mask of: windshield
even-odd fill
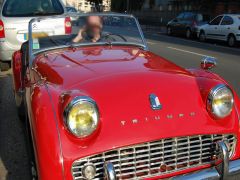
[[[76,13],[78,11],[73,7],[66,7],[67,12],[70,13]]]
[[[7,0],[3,8],[3,16],[8,17],[24,17],[39,16],[56,15],[60,15],[64,13],[64,10],[59,0]]]
[[[31,28],[30,41],[29,43],[33,53],[45,50],[50,49],[65,47],[75,47],[83,45],[85,46],[100,45],[130,45],[142,47],[146,47],[142,34],[137,21],[133,16],[127,15],[92,15],[83,14],[85,15],[80,15],[68,17],[56,17],[41,19],[34,19],[30,25]],[[62,25],[60,24],[62,19]]]

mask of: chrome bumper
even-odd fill
[[[240,174],[240,159],[238,160],[233,161],[229,161],[229,155],[227,143],[223,141],[221,141],[216,143],[217,150],[220,152],[220,157],[221,163],[214,167],[198,171],[197,171],[193,173],[186,174],[170,178],[172,180],[204,180],[209,179],[213,180],[218,179],[222,180],[229,179],[227,178],[235,175]],[[117,180],[116,175],[113,164],[110,162],[106,162],[104,166],[105,175],[105,179],[110,180]]]
[[[226,179],[230,176],[234,176],[235,175],[240,174],[240,160],[235,160],[237,161],[232,161],[229,163],[229,167],[228,172],[227,174],[223,174],[217,170],[217,167],[206,169],[192,173],[179,176],[170,179],[177,180],[188,180],[192,179],[197,180],[204,180],[208,179],[215,180],[221,179],[225,180]]]
[[[224,180],[229,178],[230,177],[235,175],[240,174],[240,159],[238,160],[233,161],[229,161],[229,157],[228,150],[226,143],[221,141],[217,143],[218,147],[220,151],[222,162],[218,165],[215,167],[210,168],[202,170],[192,173],[186,174],[171,178],[171,179],[176,180],[188,180],[192,179],[197,180],[214,179],[220,179]]]

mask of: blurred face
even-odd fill
[[[102,21],[100,17],[98,16],[89,16],[87,20],[87,27],[90,32],[94,34],[97,34],[101,32],[102,28]]]

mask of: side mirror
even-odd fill
[[[215,67],[216,67],[217,63],[217,59],[213,57],[206,57],[202,59],[201,64],[201,68],[205,70],[209,70]]]

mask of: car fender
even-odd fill
[[[28,112],[30,126],[31,128],[32,138],[34,146],[35,156],[38,174],[38,178],[43,180],[48,179],[64,179],[64,173],[61,143],[60,136],[59,138],[58,124],[57,124],[55,112],[52,105],[51,98],[49,95],[46,85],[37,85],[26,89],[27,96]]]
[[[22,66],[21,55],[22,55],[20,51],[17,51],[13,54],[12,59],[12,66],[13,82],[13,88],[15,93],[16,93],[23,88],[23,79],[21,75],[22,75]]]

